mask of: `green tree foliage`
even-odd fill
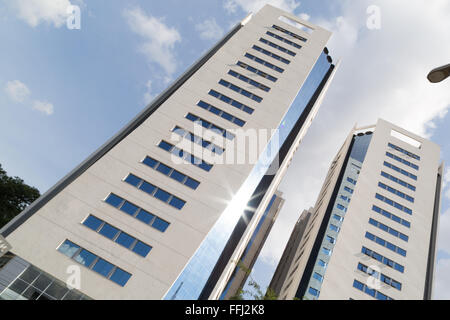
[[[24,183],[24,181],[18,177],[9,177],[0,164],[0,229],[40,196],[39,190]]]
[[[253,298],[253,300],[277,300],[277,296],[274,291],[270,288],[267,289],[266,293],[263,293],[260,285],[250,276],[251,270],[244,265],[242,261],[239,261],[237,266],[244,271],[249,278],[248,284],[251,290],[243,290],[241,287],[238,291],[235,296],[231,297],[230,296],[230,300],[244,300],[244,295],[247,295]]]

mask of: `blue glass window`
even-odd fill
[[[147,224],[148,224],[152,221],[155,216],[142,209],[141,209],[136,217],[139,220]]]
[[[320,292],[316,289],[311,287],[310,287],[308,291],[310,294],[316,297],[318,297]]]
[[[90,267],[94,261],[97,257],[97,256],[88,251],[84,249],[82,249],[79,254],[76,255],[73,259],[79,263],[87,267]]]
[[[124,204],[120,209],[120,210],[128,214],[133,216],[137,212],[138,208],[138,207],[134,205],[127,201],[126,200]]]
[[[199,185],[200,183],[199,182],[188,177],[188,178],[185,183],[185,185],[195,190]]]
[[[280,51],[288,54],[292,56],[296,56],[296,53],[283,47],[276,44],[263,38],[260,38],[259,41],[272,47],[275,48]]]
[[[181,183],[186,179],[186,175],[183,174],[175,170],[171,173],[170,177],[177,181]]]
[[[414,159],[420,161],[420,156],[417,155],[406,150],[395,145],[391,143],[388,143],[388,147],[392,148]]]
[[[123,199],[113,194],[110,194],[105,201],[106,202],[113,206],[117,208],[118,207],[122,204],[123,200]]]
[[[112,275],[111,274],[110,280],[120,285],[121,286],[125,286],[126,282],[127,283],[131,276],[131,274],[122,270],[118,268],[116,268],[116,269]]]
[[[321,282],[323,281],[323,276],[316,272],[315,272],[313,276],[313,278]]]
[[[383,165],[394,170],[414,180],[417,180],[417,176],[411,173],[396,166],[389,163],[390,162],[385,161]]]
[[[158,189],[156,193],[155,192],[155,197],[160,200],[164,202],[167,202],[169,199],[171,195],[167,192],[161,189]]]
[[[152,247],[140,241],[138,241],[132,250],[136,253],[142,256],[142,257],[146,257],[150,251],[151,251]]]
[[[255,110],[243,104],[213,90],[210,90],[209,94],[228,104],[229,104],[247,113],[252,114],[254,111]],[[218,116],[220,112],[220,110],[216,109],[219,111]]]
[[[306,42],[307,40],[307,39],[294,33],[276,25],[274,25],[271,27],[277,30],[295,38],[303,42]]]
[[[106,223],[104,225],[99,232],[102,235],[110,239],[114,239],[119,231],[120,230]]]
[[[58,248],[58,252],[59,251],[70,258],[74,257],[73,256],[80,248],[79,246],[75,244],[68,240],[64,240],[66,241]]]
[[[165,150],[170,152],[172,149],[173,147],[174,146],[164,141],[161,141],[159,145],[159,147]]]
[[[168,175],[172,170],[173,169],[167,166],[162,163],[159,163],[158,168],[157,166],[156,170],[166,175]]]
[[[127,234],[123,232],[121,232],[119,236],[118,238],[117,236],[116,242],[123,246],[127,248],[130,248],[133,243],[135,242],[135,238],[134,238]]]
[[[95,231],[97,231],[103,222],[103,221],[91,215],[83,222],[83,226],[84,225],[91,229]]]
[[[269,80],[273,82],[276,82],[278,79],[256,68],[252,67],[247,64],[240,61],[238,61],[237,65],[245,69]]]
[[[253,49],[262,53],[273,58],[286,64],[290,64],[290,61],[287,59],[281,57],[273,53],[258,46],[254,45],[253,44]]]
[[[93,267],[92,270],[93,270],[105,277],[109,277],[108,276],[113,269],[115,267],[112,264],[100,258]]]
[[[281,41],[290,45],[293,46],[298,49],[299,49],[303,47],[299,45],[294,42],[284,38],[269,31],[267,31],[266,34]]]
[[[272,64],[251,54],[247,53],[244,55],[249,59],[254,61],[267,67],[276,71],[280,73],[283,73],[284,71],[285,70]]]
[[[180,199],[176,197],[172,197],[172,198],[169,203],[172,206],[180,210],[182,209],[186,202],[185,201]]]
[[[146,157],[143,162],[145,164],[152,168],[155,168],[158,163],[159,162],[149,157]]]
[[[322,250],[323,253],[327,255],[331,255],[331,250],[327,248],[323,247]]]
[[[141,183],[142,179],[139,178],[132,174],[129,174],[127,178],[124,180],[128,183],[136,187]]]
[[[318,265],[322,267],[326,267],[327,265],[327,263],[325,261],[321,260],[319,260],[318,263]]]
[[[152,225],[152,227],[153,227],[162,232],[165,232],[169,225],[169,223],[159,218],[156,218]]]

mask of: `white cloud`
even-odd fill
[[[65,24],[68,16],[67,9],[72,3],[68,0],[15,0],[10,3],[16,12],[19,18],[28,23],[31,27],[35,27],[42,23],[52,24],[58,28]]]
[[[144,42],[140,47],[140,51],[145,54],[149,61],[159,64],[164,69],[167,74],[171,75],[176,71],[177,63],[174,52],[174,47],[177,42],[181,41],[181,37],[177,29],[168,27],[164,22],[164,19],[154,17],[147,15],[141,8],[135,8],[130,10],[126,10],[124,14],[132,31],[144,38]]]
[[[149,104],[155,97],[155,96],[152,92],[152,81],[150,80],[148,80],[146,84],[146,92],[144,94],[144,104]]]
[[[47,115],[52,115],[54,112],[54,105],[48,102],[34,101],[33,104],[33,109],[34,109],[43,113]]]
[[[443,0],[430,1],[418,0],[413,2],[404,0],[392,1],[380,0],[375,2],[381,9],[381,30],[368,30],[366,26],[366,6],[363,2],[349,1],[339,2],[335,11],[337,16],[324,21],[312,16],[311,22],[333,31],[332,38],[327,46],[333,59],[342,58],[342,63],[330,88],[319,113],[302,143],[280,188],[285,194],[286,202],[261,254],[265,262],[278,261],[295,222],[304,209],[314,205],[330,164],[347,135],[356,123],[360,126],[375,124],[378,118],[382,118],[413,132],[426,137],[432,137],[434,120],[443,117],[450,106],[450,91],[447,83],[431,84],[425,79],[428,72],[435,67],[448,63],[450,48],[450,20],[450,2]],[[444,215],[441,220],[439,233],[441,237],[439,244],[443,250],[450,253],[450,218]],[[265,279],[254,279],[263,283],[271,280],[267,274]],[[446,193],[450,198],[450,190]]]
[[[224,3],[224,8],[230,13],[235,13],[237,8],[240,7],[243,11],[247,12],[251,12],[255,13],[263,7],[264,5],[269,4],[289,12],[293,12],[296,8],[300,6],[300,2],[293,0],[226,0]]]
[[[211,18],[199,23],[195,26],[195,29],[200,33],[200,37],[203,39],[208,40],[216,40],[220,39],[223,35],[224,34],[224,30],[218,25],[215,19],[216,18]]]
[[[309,15],[305,13],[302,13],[298,15],[300,19],[307,21],[310,19],[310,15]]]
[[[8,81],[4,89],[6,93],[10,99],[16,102],[20,102],[20,103],[24,102],[27,97],[31,94],[31,92],[27,86],[25,84],[18,80],[14,80],[12,81]]]
[[[438,300],[450,300],[450,290],[448,289],[450,285],[450,259],[441,259],[437,262],[436,269],[435,279],[439,279],[434,282],[433,299]]]

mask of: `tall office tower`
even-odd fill
[[[329,84],[336,70],[325,46],[331,34],[327,31],[271,6],[265,6],[260,12],[243,20],[122,130],[9,224],[0,231],[11,246],[5,266],[0,270],[1,296],[5,298],[56,299],[71,297],[99,299],[219,299],[249,241],[285,172],[292,156],[315,116]],[[78,265],[80,278],[78,290],[67,291],[63,283],[69,280],[77,285]]]
[[[440,148],[435,144],[383,120],[379,120],[376,126],[353,129],[333,161],[314,208],[302,214],[301,222],[296,227],[270,285],[278,293],[280,299],[376,299],[380,300],[403,299],[431,299],[433,280],[443,164],[439,164],[440,158]]]

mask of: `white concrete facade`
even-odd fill
[[[191,164],[173,164],[170,154],[158,147],[159,141],[164,140],[190,151],[191,145],[185,140],[181,145],[173,141],[171,130],[177,125],[193,132],[193,123],[184,117],[190,112],[222,128],[237,130],[237,126],[197,106],[201,99],[245,121],[244,129],[277,129],[283,118],[322,52],[331,34],[327,31],[270,6],[266,6],[256,14],[238,31],[147,119],[66,187],[59,192],[6,237],[12,248],[11,252],[62,281],[68,278],[67,268],[76,263],[56,250],[67,239],[132,274],[126,285],[122,287],[87,268],[81,267],[81,292],[94,299],[162,299],[171,287],[226,208],[228,203],[240,188],[253,168],[254,164],[215,164],[209,173]],[[153,247],[151,252],[144,258],[87,228],[82,223],[90,213]],[[171,226],[163,233],[154,229],[104,202],[111,192],[169,222]],[[180,211],[122,181],[131,173],[161,188],[186,201],[185,207]],[[273,23],[308,39],[298,50],[279,40],[265,36],[270,41],[298,53],[294,57],[258,41],[268,30],[280,36],[287,37],[284,33],[272,28]],[[200,186],[194,191],[160,173],[145,166],[140,162],[148,155],[200,182]],[[255,109],[254,113],[250,115],[208,95],[211,88]],[[218,84],[221,78],[263,98],[261,104]],[[323,94],[321,94],[289,153],[293,154],[318,110]],[[226,73],[231,69],[272,88],[267,93]],[[238,60],[278,78],[276,84],[236,65]],[[285,69],[282,74],[244,57],[246,52]],[[309,34],[279,20],[282,14],[313,29],[313,33]],[[289,60],[290,64],[286,65],[251,48],[253,44]],[[275,183],[261,204],[266,206],[276,188]],[[225,155],[233,151],[236,155],[240,152],[248,153],[248,149],[238,150],[235,145],[234,150],[225,150]],[[258,212],[251,224],[254,228],[262,214]],[[287,160],[283,165],[283,173],[289,164]],[[205,158],[194,149],[194,155]],[[239,248],[246,248],[244,239]],[[225,275],[220,283],[227,283]],[[246,234],[253,233],[250,227]]]
[[[306,265],[316,262],[316,258],[311,258],[311,250],[314,245],[321,251],[323,244],[324,233],[319,231],[329,205],[335,203],[335,199],[325,196],[332,194],[338,182],[343,185],[344,181],[339,182],[338,175],[343,172],[345,156],[349,152],[354,134],[374,131],[371,139],[349,203],[328,263],[322,270],[323,279],[318,289],[320,293],[318,299],[323,300],[343,299],[368,300],[386,296],[395,300],[419,300],[431,298],[434,264],[436,236],[440,202],[440,182],[443,166],[440,162],[440,147],[434,143],[383,120],[379,120],[376,126],[353,130],[336,157],[323,188],[321,194],[325,194],[322,210],[318,209],[320,198],[314,209],[320,215],[314,224],[314,215],[308,222],[310,233],[303,237],[300,247],[304,246],[304,255],[297,264],[290,267],[293,273],[291,287],[287,289],[289,279],[285,281],[280,298],[293,299],[298,292],[299,284],[303,280],[303,294],[308,295],[309,286],[314,281],[307,282],[312,276],[311,271],[306,272]],[[403,273],[361,252],[363,246],[403,266]],[[372,277],[357,268],[360,263],[401,284],[401,288],[376,280],[377,276]],[[384,245],[366,238],[366,231],[406,251],[404,255],[389,249],[388,245]],[[410,227],[387,217],[373,210],[374,205],[410,223]],[[410,214],[376,198],[377,193],[411,210]],[[418,176],[416,180],[384,165],[385,160],[400,169]],[[406,199],[379,186],[379,182],[413,198],[413,202]],[[416,191],[381,175],[382,171],[415,187]],[[414,146],[391,132],[397,132],[418,142],[420,147]],[[420,157],[418,160],[388,146],[390,143]],[[390,232],[369,223],[370,218],[396,231]],[[387,155],[386,151],[401,159],[418,166],[418,170]],[[355,280],[366,286],[362,292],[353,286]],[[397,231],[408,237],[407,241],[395,235]],[[382,295],[372,297],[370,289],[374,289]],[[328,219],[333,219],[329,213]]]

